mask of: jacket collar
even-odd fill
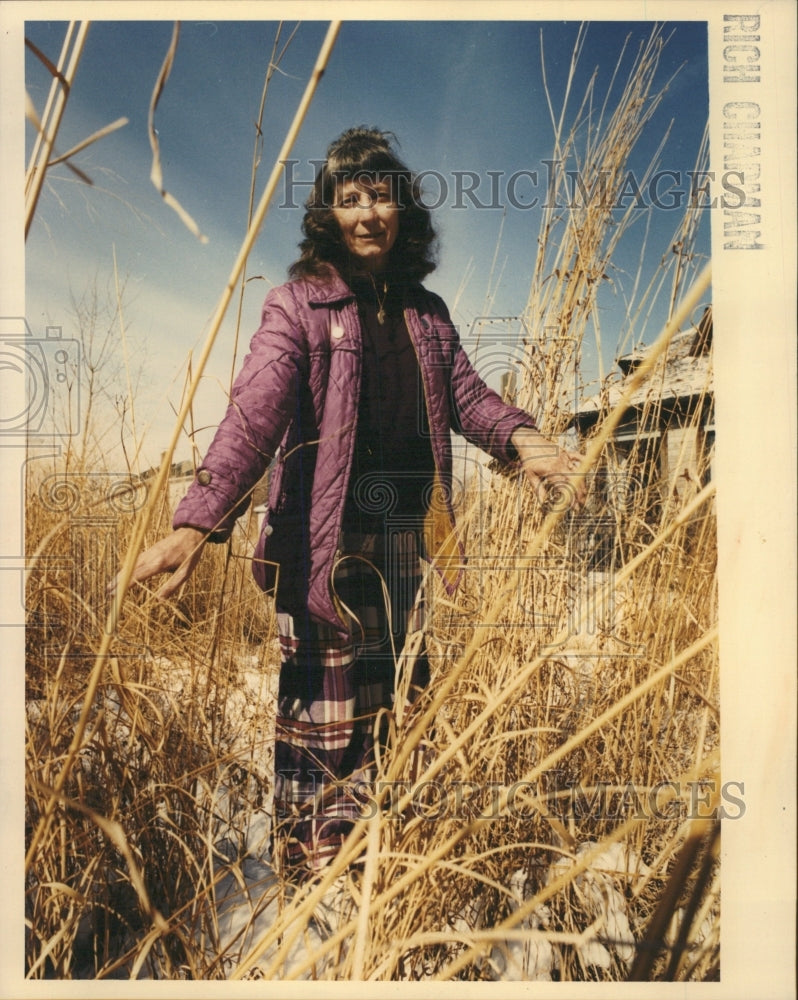
[[[313,278],[305,279],[308,291],[308,301],[311,306],[319,306],[350,299],[354,297],[354,293],[342,278],[337,271],[330,269],[329,277],[323,278]]]
[[[331,267],[327,277],[301,279],[306,283],[308,302],[310,306],[322,306],[354,299],[355,294],[349,285],[344,281],[339,272]],[[409,285],[408,291],[415,286]]]

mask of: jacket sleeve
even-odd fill
[[[452,364],[450,388],[450,405],[452,429],[483,450],[493,458],[504,464],[510,464],[518,459],[518,454],[510,440],[513,433],[519,427],[536,427],[533,417],[522,409],[505,403],[497,393],[486,385],[471,363],[461,343],[444,302],[436,297],[436,308],[452,336]]]
[[[229,537],[236,520],[246,510],[251,492],[272,459],[296,410],[302,380],[307,370],[307,339],[299,321],[296,303],[289,283],[272,290],[265,299],[260,325],[252,339],[249,352],[234,383],[227,409],[193,483],[175,511],[173,522],[175,528],[188,525],[210,532],[212,541],[222,541]]]

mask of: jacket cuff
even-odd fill
[[[229,493],[225,490],[215,490],[212,473],[201,467],[198,471],[194,482],[178,505],[174,513],[172,523],[173,528],[188,526],[207,533],[209,541],[217,543],[226,541],[230,536],[236,521],[247,509],[249,501],[249,494],[231,509]]]
[[[172,523],[172,528],[176,530],[183,527],[188,527],[201,532],[206,536],[205,541],[213,543],[221,543],[226,541],[229,537],[231,532],[222,530],[210,530],[206,527],[191,522],[180,518],[176,515]]]
[[[538,430],[534,420],[530,415],[521,412],[512,418],[503,440],[499,455],[494,453],[494,457],[510,471],[518,465],[520,457],[512,441],[512,437],[516,430],[523,428]]]

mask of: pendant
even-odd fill
[[[377,307],[377,319],[380,326],[384,324],[386,318],[385,303],[388,291],[387,281],[383,281],[383,295],[381,300],[380,298],[374,278],[370,275],[375,295]]]

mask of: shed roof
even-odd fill
[[[628,407],[639,407],[656,400],[668,401],[700,397],[713,392],[712,350],[712,326],[711,307],[708,307],[698,325],[676,334],[672,339],[664,363],[656,365],[650,375],[635,391],[629,399]],[[584,400],[577,409],[574,418],[577,423],[591,422],[602,411],[610,410],[619,404],[631,376],[650,353],[652,347],[645,347],[634,351],[618,360],[619,372],[611,374],[606,380],[602,391]]]

